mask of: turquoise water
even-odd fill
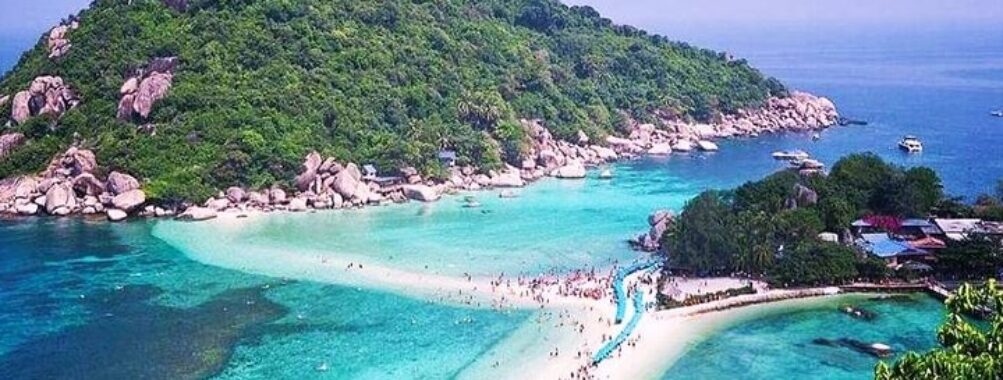
[[[27,221],[0,221],[0,332],[0,373],[2,378],[185,379],[212,376],[229,379],[293,378],[326,378],[337,379],[450,378],[460,373],[486,351],[529,320],[531,312],[499,312],[443,306],[391,294],[306,282],[287,281],[206,266],[189,260],[185,256],[152,236],[148,222],[119,225],[65,220]],[[325,363],[328,371],[317,371]]]
[[[872,296],[863,295],[816,303],[809,307],[795,311],[771,310],[747,320],[737,321],[691,347],[661,379],[776,379],[789,378],[796,373],[798,378],[823,379],[864,379],[872,377],[877,358],[840,346],[835,347],[812,342],[819,338],[833,340],[848,338],[870,343],[885,343],[898,352],[927,350],[936,346],[936,333],[931,327],[943,322],[944,312],[938,301],[925,295],[918,294],[889,300],[874,300]],[[869,321],[851,318],[837,309],[843,304],[851,304],[877,313],[877,318]]]
[[[576,181],[546,180],[521,190],[518,199],[499,198],[496,192],[470,193],[483,205],[474,209],[462,207],[464,195],[449,197],[440,202],[428,204],[416,203],[358,210],[275,215],[239,220],[240,228],[231,228],[232,223],[160,223],[154,230],[157,235],[208,263],[226,261],[232,266],[247,264],[243,258],[255,253],[258,261],[274,261],[293,255],[327,257],[386,266],[408,271],[427,272],[454,276],[468,273],[472,275],[527,274],[597,267],[636,260],[639,256],[627,246],[626,239],[646,229],[646,216],[650,210],[662,207],[678,209],[688,199],[703,189],[721,184],[705,184],[676,177],[669,172],[651,169],[665,163],[660,161],[640,161],[615,167],[616,179],[606,181],[593,178]],[[263,273],[290,276],[297,274],[282,272],[282,266],[268,264]],[[241,257],[240,263],[229,260]]]

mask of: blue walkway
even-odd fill
[[[615,323],[620,324],[625,316],[626,308],[626,293],[623,287],[623,282],[625,278],[634,273],[643,270],[651,268],[657,265],[662,261],[659,260],[653,260],[651,261],[638,263],[628,267],[623,268],[616,273],[613,283],[613,288],[616,301],[616,310]]]
[[[611,355],[622,343],[626,341],[633,332],[639,322],[644,310],[643,299],[643,293],[637,290],[634,294],[633,301],[635,312],[630,320],[622,331],[616,337],[601,348],[593,357],[593,364],[597,364]]]
[[[593,364],[597,364],[608,357],[613,352],[624,342],[628,339],[639,322],[644,310],[643,292],[637,290],[634,292],[633,303],[635,311],[631,319],[620,333],[612,340],[599,349],[593,357]],[[617,305],[615,323],[620,324],[625,316],[626,308],[626,293],[623,283],[625,278],[634,273],[640,271],[654,268],[661,262],[659,259],[635,264],[621,269],[614,277],[613,286]]]

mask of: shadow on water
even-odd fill
[[[60,379],[188,379],[205,378],[222,370],[238,341],[250,335],[261,335],[263,325],[276,321],[288,313],[286,308],[267,299],[260,287],[236,289],[221,293],[203,304],[187,309],[164,307],[147,302],[162,293],[158,287],[142,285],[94,294],[86,299],[86,306],[96,318],[90,322],[26,342],[0,357],[0,372],[5,378]]]

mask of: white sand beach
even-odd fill
[[[204,257],[198,252],[185,252],[193,259],[246,272],[389,291],[433,302],[456,306],[500,310],[531,310],[535,313],[524,325],[484,353],[457,377],[464,379],[492,378],[497,379],[637,379],[656,378],[692,345],[710,332],[741,320],[770,310],[777,311],[811,304],[813,300],[789,299],[834,294],[833,289],[769,290],[764,283],[736,278],[687,279],[673,278],[666,281],[666,287],[679,296],[706,294],[752,285],[758,293],[730,298],[693,306],[660,311],[646,310],[630,338],[607,359],[596,366],[592,366],[592,356],[604,344],[620,333],[635,311],[628,306],[625,323],[614,324],[615,304],[612,289],[612,271],[541,277],[463,277],[401,270],[375,264],[349,260],[321,252],[298,250],[291,252],[260,247],[231,257]],[[625,288],[637,287],[643,293],[646,306],[655,304],[655,274],[643,272],[627,277]],[[241,229],[248,219],[268,216],[260,212],[222,213],[213,223],[216,227]],[[280,259],[282,266],[273,265]]]

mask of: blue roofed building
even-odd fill
[[[863,233],[857,240],[857,246],[869,254],[884,260],[890,266],[898,266],[906,261],[917,260],[929,260],[933,259],[933,254],[928,250],[917,248],[905,241],[894,239],[886,233]]]

